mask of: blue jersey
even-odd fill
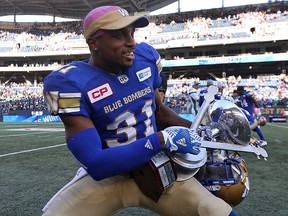
[[[99,68],[88,63],[88,60],[82,61],[75,61],[49,74],[44,81],[44,93],[50,112],[55,115],[81,115],[91,119],[100,136],[103,148],[112,147],[114,146],[128,144],[136,140],[151,134],[156,131],[155,119],[154,112],[156,108],[154,96],[154,90],[160,86],[161,78],[159,74],[162,68],[159,55],[156,50],[146,43],[136,44],[134,55],[135,54],[133,65],[121,73],[117,74],[111,74],[106,72]]]
[[[254,110],[254,102],[253,93],[249,91],[245,91],[242,95],[240,95],[237,97],[241,104],[241,107],[249,112],[249,114],[253,116]]]

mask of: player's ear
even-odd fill
[[[87,43],[91,50],[97,51],[98,49],[99,41],[95,38],[90,37],[90,38],[87,39]]]

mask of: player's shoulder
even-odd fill
[[[74,85],[78,85],[78,83],[84,83],[85,86],[85,79],[87,79],[87,77],[83,72],[88,71],[82,69],[85,68],[85,64],[79,61],[75,61],[61,67],[53,71],[44,78],[44,87],[52,86],[54,87],[58,86],[60,88],[61,86]]]
[[[188,94],[197,93],[197,90],[194,88],[192,87],[188,89]]]
[[[247,91],[243,94],[247,97],[251,97],[255,94],[251,91]]]
[[[159,73],[161,72],[163,68],[162,67],[161,57],[155,48],[154,48],[150,45],[144,42],[141,43],[137,44],[136,43],[135,52],[135,65],[139,66],[140,65],[150,66],[154,67],[154,65],[156,69]]]
[[[145,51],[149,51],[147,52],[155,50],[155,48],[147,43],[145,42],[140,42],[142,43],[137,43],[135,47],[136,52],[137,51],[140,50]]]
[[[135,49],[135,53],[138,57],[147,59],[147,60],[151,59],[149,60],[157,61],[160,57],[160,56],[156,49],[150,45],[144,42],[136,44]]]
[[[45,79],[46,79],[57,76],[58,77],[65,77],[67,78],[75,76],[80,72],[82,67],[83,67],[81,63],[77,61],[73,62],[69,63],[71,64],[67,64],[56,69],[49,74],[47,75]]]
[[[208,90],[206,89],[202,89],[201,91],[200,89],[200,94],[204,94],[208,92]]]

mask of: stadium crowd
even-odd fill
[[[151,21],[149,26],[142,29],[138,29],[135,33],[135,38],[137,42],[144,41],[152,45],[160,44],[164,44],[170,41],[188,39],[196,42],[207,41],[220,41],[232,39],[247,38],[252,40],[264,37],[286,37],[286,30],[288,26],[288,16],[287,5],[277,5],[268,9],[267,6],[247,6],[223,11],[222,9],[195,11],[157,16],[149,16]],[[0,52],[24,52],[47,51],[63,51],[86,45],[80,21],[73,22],[40,24],[36,23],[32,24],[22,25],[17,24],[13,25],[5,23],[0,23]]]
[[[231,76],[227,78],[227,80],[214,81],[214,84],[223,89],[223,97],[226,98],[234,97],[233,93],[237,88],[239,86],[244,86],[246,90],[253,91],[256,98],[262,108],[278,106],[283,106],[288,107],[288,77],[286,74],[282,74],[279,80],[274,80],[272,83],[271,80],[264,80],[260,78],[256,79],[252,78],[246,79],[242,79],[241,76],[237,77]],[[184,110],[187,104],[188,98],[187,96],[189,91],[192,87],[192,83],[199,80],[198,78],[194,78],[190,79],[168,80],[168,88],[166,94],[166,98],[165,103],[170,106]],[[206,87],[206,80],[200,80],[200,85],[199,91]]]
[[[288,75],[282,74],[279,80],[274,80],[272,83],[271,80],[256,79],[252,78],[246,79],[242,79],[240,75],[239,77],[230,76],[226,80],[214,81],[214,85],[220,86],[224,88],[223,95],[225,98],[229,97],[233,97],[233,92],[236,90],[237,86],[245,86],[246,89],[254,92],[257,100],[262,108],[266,107],[281,106],[288,107]],[[0,103],[2,110],[2,112],[8,114],[10,110],[23,110],[40,111],[47,110],[47,107],[43,97],[43,83],[33,84],[29,82],[23,83],[18,83],[13,82],[9,83],[4,83],[0,84]],[[206,87],[207,80],[199,80],[199,78],[185,78],[183,79],[172,79],[168,80],[168,86],[165,97],[165,103],[173,108],[178,108],[184,112],[185,108],[184,108],[187,104],[187,97],[189,90],[192,86],[192,83],[196,80],[200,82],[200,90]]]
[[[9,114],[9,111],[14,110],[23,110],[40,111],[47,110],[47,107],[43,97],[43,83],[35,85],[33,85],[29,82],[25,83],[19,83],[11,82],[11,83],[0,85],[0,107],[2,111],[3,114]]]
[[[161,22],[151,23],[148,28],[140,30],[139,35],[145,36],[150,44],[164,44],[170,41],[174,40],[187,39],[196,41],[219,40],[225,40],[230,39],[258,37],[273,36],[284,36],[286,31],[280,27],[287,26],[288,12],[286,11],[278,11],[275,13],[268,13],[265,11],[252,11],[244,13],[242,12],[237,14],[220,17],[213,19],[210,17],[197,16],[193,17],[188,17],[184,19],[176,19],[167,24],[167,22]],[[159,32],[162,36],[159,37]]]
[[[272,37],[279,36],[283,36],[287,37],[286,30],[288,26],[288,18],[287,3],[284,4],[276,3],[273,5],[254,5],[244,6],[227,10],[219,9],[195,11],[157,16],[150,16],[151,21],[149,26],[135,32],[135,37],[136,41],[144,41],[153,45],[175,40],[188,39],[197,41],[220,40],[243,37],[250,38],[267,36]],[[16,52],[55,51],[72,49],[72,47],[77,47],[86,46],[85,40],[83,36],[82,26],[82,22],[72,21],[64,24],[58,23],[51,23],[27,25],[0,23],[0,53]],[[287,105],[288,91],[288,80],[287,76],[284,72],[281,76],[269,81],[259,79],[243,79],[240,77],[229,77],[222,84],[225,86],[224,91],[224,95],[231,96],[238,85],[246,86],[249,90],[253,90],[257,96],[257,100],[261,102],[261,107],[266,107],[278,105]],[[42,95],[42,87],[43,83],[34,84],[29,82],[23,83],[8,82],[4,83],[0,83],[0,101],[2,112],[9,113],[9,110],[46,110],[47,108]],[[190,79],[172,80],[167,81],[169,85],[166,95],[166,102],[170,102],[173,107],[178,107],[185,103],[185,95],[191,86],[193,81],[199,78],[188,78]],[[47,63],[27,62],[20,62],[16,63],[4,61],[0,65],[5,67],[32,66],[47,66]],[[206,86],[206,80],[201,80],[200,88]],[[56,61],[49,64],[59,64]]]

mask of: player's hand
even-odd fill
[[[261,113],[261,109],[259,108],[257,108],[254,110],[257,118],[261,116],[262,114]]]
[[[188,128],[177,126],[172,126],[174,127],[169,127],[161,131],[163,135],[165,142],[164,149],[171,152],[174,151],[178,152],[183,153],[199,154],[200,151],[199,148],[201,144],[200,141],[203,139],[197,134],[196,130],[192,130]]]
[[[258,118],[262,116],[262,115],[260,111],[256,114],[257,119]]]
[[[203,136],[204,140],[212,141],[214,138],[212,132],[212,128],[209,126],[201,126],[203,127],[199,127],[197,130],[197,131],[201,136],[202,138]]]

